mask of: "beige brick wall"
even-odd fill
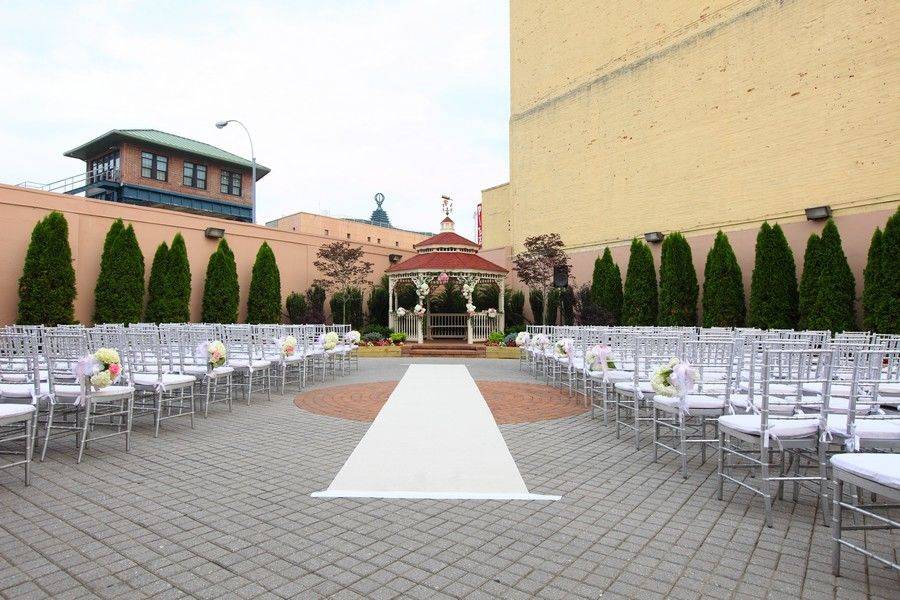
[[[616,3],[581,0],[549,3],[538,0],[511,0],[512,113],[510,131],[509,237],[517,251],[524,237],[556,230],[572,250],[591,249],[655,230],[703,233],[717,229],[754,227],[764,219],[801,222],[804,207],[828,204],[839,214],[894,208],[900,199],[900,155],[895,144],[900,126],[900,52],[894,38],[900,29],[900,4],[894,0],[762,0],[727,2],[677,0]],[[491,230],[502,226],[504,193],[484,194],[484,212],[498,217],[485,219],[485,248],[496,245],[508,234]]]
[[[482,190],[482,248],[489,249],[510,246],[512,241],[511,236],[510,189],[509,183]]]

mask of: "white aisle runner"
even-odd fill
[[[326,491],[311,494],[317,497],[362,497],[385,498],[558,500],[559,496],[530,494],[479,389],[464,365],[411,365],[370,427]]]

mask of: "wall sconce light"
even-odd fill
[[[664,236],[662,232],[657,231],[655,232],[648,232],[644,234],[644,239],[649,243],[659,243],[663,240]]]
[[[225,233],[224,228],[214,227],[209,227],[205,229],[204,236],[210,239],[220,239],[224,237]]]
[[[388,259],[389,257],[389,261],[392,265],[397,263],[401,260],[402,256],[398,254],[389,254]]]
[[[813,221],[824,220],[830,218],[832,214],[830,206],[826,205],[822,206],[812,207],[804,209],[807,220]]]

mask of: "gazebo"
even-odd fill
[[[454,232],[454,221],[449,216],[449,201],[444,202],[445,217],[441,223],[441,232],[415,245],[416,255],[390,266],[386,271],[389,278],[389,324],[394,331],[406,333],[407,339],[421,343],[426,339],[460,339],[470,344],[486,340],[491,331],[504,331],[503,297],[508,270],[478,255],[480,245]],[[458,282],[466,302],[466,313],[431,313],[431,292],[452,280]],[[499,288],[499,309],[480,310],[472,303],[476,287],[483,284],[496,284]],[[397,285],[409,281],[415,287],[418,303],[414,308],[398,306]]]

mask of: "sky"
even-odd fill
[[[197,139],[249,158],[249,142],[240,127],[214,128],[219,119],[240,119],[251,131],[258,161],[273,170],[257,184],[257,222],[299,211],[317,212],[366,219],[374,208],[373,194],[381,191],[394,226],[435,232],[440,220],[440,195],[453,197],[458,232],[474,237],[474,212],[482,189],[508,181],[509,57],[508,2],[501,0],[344,0],[148,2],[114,0],[66,2],[4,0],[0,10],[0,183],[49,182],[80,173],[84,163],[61,154],[113,128],[153,128]]]

